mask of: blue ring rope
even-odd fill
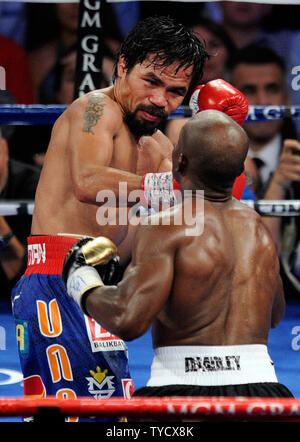
[[[54,124],[58,117],[67,109],[67,105],[43,105],[37,104],[35,105],[0,105],[0,125],[8,124],[11,125],[50,125]],[[245,122],[269,121],[280,120],[286,117],[300,118],[300,106],[249,106],[249,110],[247,118]],[[184,106],[180,106],[177,110],[170,115],[169,119],[189,117],[191,116],[191,108]]]

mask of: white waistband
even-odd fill
[[[151,387],[177,384],[178,385],[197,385],[204,386],[227,385],[233,385],[266,382],[278,382],[273,363],[269,355],[266,345],[254,344],[256,345],[214,346],[173,346],[156,348],[154,352],[154,358],[151,367],[151,375],[147,385]]]

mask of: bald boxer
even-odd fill
[[[92,396],[98,398],[116,396],[129,397],[132,391],[132,383],[128,369],[127,350],[124,342],[81,312],[78,306],[70,301],[61,278],[62,265],[67,251],[82,236],[94,237],[100,235],[107,237],[119,246],[121,264],[131,256],[131,237],[128,233],[128,221],[120,223],[116,212],[116,220],[109,218],[107,222],[98,214],[104,202],[99,196],[100,191],[109,192],[115,196],[117,211],[120,201],[119,184],[126,184],[127,195],[134,190],[141,189],[141,199],[147,210],[153,195],[164,195],[173,192],[172,159],[172,143],[157,128],[182,102],[187,92],[195,87],[201,78],[204,63],[207,55],[200,41],[181,25],[166,17],[156,17],[140,22],[123,42],[116,65],[116,78],[112,87],[91,92],[75,100],[55,123],[36,194],[31,236],[28,240],[28,268],[13,292],[13,310],[19,333],[21,327],[28,331],[28,351],[20,351],[21,365],[25,379],[24,390],[27,395],[36,395],[36,389],[46,395],[70,397],[79,396]],[[109,284],[116,283],[116,278],[109,275],[104,280]],[[227,89],[223,87],[223,95],[218,91],[219,99],[224,99]],[[62,367],[64,372],[59,372],[58,367]]]
[[[149,218],[149,225],[140,225],[134,241],[132,261],[120,283],[108,287],[100,276],[99,270],[104,274],[113,270],[111,260],[117,252],[115,246],[102,237],[71,249],[65,261],[63,275],[69,294],[87,314],[110,331],[127,340],[132,340],[144,334],[152,324],[154,358],[147,386],[137,391],[134,395],[147,396],[229,396],[292,397],[287,388],[278,382],[267,348],[269,329],[278,325],[285,311],[285,304],[279,272],[278,260],[273,242],[260,217],[255,211],[233,198],[231,194],[234,181],[241,172],[248,149],[248,138],[244,130],[229,117],[215,110],[201,112],[186,123],[181,132],[178,145],[173,154],[173,172],[183,193],[183,203]],[[175,219],[179,212],[192,213],[196,220],[204,214],[204,229],[193,236],[187,234],[188,224],[176,225]],[[204,190],[204,199],[197,193],[199,189]],[[170,218],[169,225],[165,225],[166,218]]]

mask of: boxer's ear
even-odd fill
[[[126,63],[123,55],[120,55],[119,59],[117,63],[117,69],[118,77],[121,78],[127,74],[127,72]]]
[[[184,154],[182,153],[180,153],[178,158],[177,167],[177,172],[181,174],[183,177],[186,173],[188,164],[188,160]]]

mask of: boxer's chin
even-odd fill
[[[128,127],[130,131],[135,137],[135,138],[139,138],[142,136],[149,135],[151,136],[162,122],[162,119],[159,119],[159,121],[152,122],[152,121],[141,120],[137,119],[136,114],[135,112],[131,113],[127,113],[125,116],[125,122]]]

